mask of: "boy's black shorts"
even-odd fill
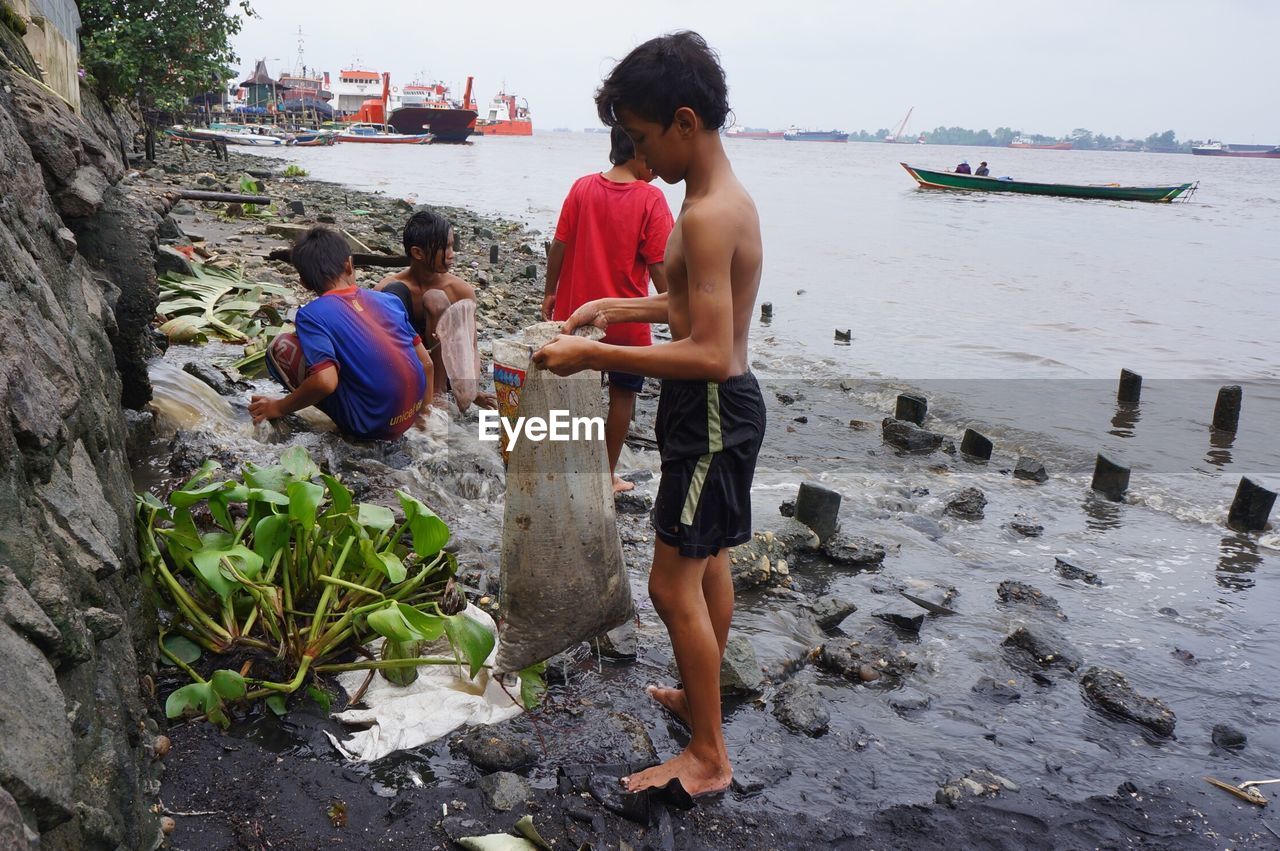
[[[662,380],[655,430],[661,459],[661,479],[651,518],[658,537],[688,558],[703,558],[716,555],[721,548],[742,544],[751,538],[750,492],[757,458],[765,430],[765,406],[755,375],[745,373],[722,383],[680,380]]]

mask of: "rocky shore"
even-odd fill
[[[822,541],[784,505],[750,542],[732,553],[735,584],[751,612],[784,619],[788,639],[760,657],[744,633],[734,632],[723,673],[728,714],[752,731],[740,746],[734,790],[723,799],[686,812],[659,801],[618,796],[609,779],[673,752],[686,735],[642,695],[644,681],[674,675],[665,640],[642,592],[653,537],[646,523],[653,483],[652,392],[647,392],[629,440],[638,490],[617,500],[625,554],[639,598],[639,626],[552,660],[548,700],[537,712],[500,726],[460,732],[433,745],[368,766],[342,765],[322,734],[342,730],[317,712],[242,718],[226,737],[205,725],[176,725],[162,798],[177,825],[169,841],[181,848],[304,848],[328,841],[369,848],[398,846],[409,840],[444,849],[461,836],[508,831],[526,813],[554,847],[713,848],[912,847],[1212,847],[1229,835],[1234,847],[1266,847],[1270,835],[1251,812],[1192,780],[1135,779],[1108,796],[1076,797],[977,765],[943,770],[934,787],[867,810],[860,803],[878,776],[855,765],[892,744],[841,716],[853,687],[904,719],[927,717],[932,697],[911,684],[919,666],[936,665],[919,642],[956,603],[956,587],[897,577],[883,566],[905,556],[898,547],[848,529]],[[398,254],[398,230],[414,203],[284,175],[278,162],[234,153],[226,164],[199,152],[170,152],[139,180],[160,193],[178,185],[238,191],[242,175],[259,181],[281,215],[269,222],[229,217],[187,201],[173,206],[163,242],[236,260],[251,278],[292,283],[292,268],[269,254],[287,244],[270,225],[324,222],[340,227],[375,252]],[[1138,725],[1158,736],[1172,736],[1177,717],[1159,698],[1139,693],[1119,671],[1092,665],[1065,634],[1067,614],[1055,598],[1023,579],[1007,578],[979,606],[1017,617],[995,653],[1016,677],[981,677],[972,693],[995,706],[1019,703],[1025,691],[1078,692],[1079,711]],[[543,269],[542,236],[509,223],[449,208],[459,239],[458,273],[478,287],[482,346],[536,319]],[[453,544],[472,598],[492,607],[498,591],[495,551],[501,471],[453,442],[435,507],[456,528]],[[330,464],[376,500],[413,473],[414,462],[387,452],[352,451],[324,438]],[[150,445],[150,464],[176,477],[207,454],[234,463],[243,440],[196,429]],[[955,488],[938,508],[937,520],[915,513],[903,523],[930,540],[980,522],[993,510],[981,488]],[[889,417],[882,435],[886,449],[914,453],[922,474],[954,462],[958,440]],[[823,760],[814,778],[844,806],[801,806],[804,794],[775,795],[774,787]],[[808,421],[796,412],[822,408],[811,388],[770,399],[770,423]],[[865,575],[871,596],[855,599],[821,592],[813,570]],[[1023,510],[1008,523],[1014,535],[1035,538],[1044,528]],[[1094,572],[1064,562],[1055,569],[1068,582],[1102,583]],[[224,387],[234,408],[243,408],[244,389]],[[897,509],[929,490],[905,488]],[[361,282],[374,283],[386,270],[363,268]],[[334,804],[341,804],[342,826],[332,818]],[[773,722],[753,720],[765,708]]]
[[[544,706],[507,724],[461,732],[370,766],[343,764],[323,733],[343,730],[316,706],[238,717],[227,734],[201,722],[160,725],[162,699],[181,679],[154,664],[154,625],[139,574],[131,518],[135,485],[163,491],[210,456],[229,466],[273,460],[289,443],[302,443],[361,498],[391,504],[396,487],[411,487],[451,524],[461,577],[473,601],[494,606],[503,481],[500,461],[475,444],[473,423],[454,418],[445,437],[381,446],[344,443],[308,417],[254,430],[244,410],[251,388],[223,366],[239,353],[227,345],[168,347],[153,332],[156,269],[183,271],[193,255],[237,265],[251,279],[293,284],[293,268],[270,255],[289,244],[278,225],[334,224],[374,254],[398,255],[399,230],[415,202],[284,175],[281,162],[235,153],[225,162],[200,149],[163,148],[157,164],[129,160],[136,126],[87,99],[83,117],[52,106],[20,76],[0,72],[0,168],[8,188],[0,211],[0,314],[10,332],[0,339],[0,449],[0,676],[0,847],[213,849],[450,847],[461,836],[507,831],[525,814],[555,847],[652,848],[1124,847],[1147,848],[1273,847],[1273,829],[1262,812],[1198,780],[1207,760],[1232,782],[1266,773],[1271,747],[1265,708],[1225,712],[1210,725],[1167,671],[1201,666],[1194,651],[1139,655],[1099,639],[1125,600],[1094,598],[1143,588],[1115,562],[1018,549],[1069,527],[1039,490],[1063,486],[1033,463],[973,465],[954,454],[960,435],[894,420],[852,401],[847,387],[813,384],[769,388],[771,443],[759,481],[757,537],[731,554],[740,603],[725,670],[727,734],[737,774],[730,793],[686,811],[673,801],[619,796],[613,777],[676,752],[688,735],[642,694],[645,682],[675,677],[664,634],[642,591],[653,539],[645,516],[654,492],[653,387],[643,394],[628,446],[635,493],[618,499],[620,529],[639,610],[637,625],[553,659]],[[534,320],[541,300],[544,236],[512,223],[449,209],[459,240],[458,272],[477,287],[483,345]],[[839,531],[821,536],[792,517],[796,480],[817,479],[811,459],[877,471],[845,490]],[[246,177],[274,201],[270,217],[174,198],[177,187],[239,192]],[[178,425],[146,407],[185,393],[196,415]],[[1231,682],[1236,668],[1208,658],[1199,673]],[[1086,523],[1112,523],[1117,510],[1085,504]],[[1132,776],[1100,790],[1090,773],[1114,777],[1117,763]],[[968,548],[976,540],[1008,556],[977,559]],[[392,267],[361,267],[360,282],[370,284]],[[1181,625],[1185,618],[1166,604],[1156,614]],[[1248,735],[1229,721],[1255,718]]]

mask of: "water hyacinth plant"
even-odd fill
[[[457,567],[454,557],[443,549],[450,535],[447,525],[422,502],[398,491],[402,518],[385,506],[357,502],[338,478],[322,473],[303,447],[291,447],[274,466],[246,465],[240,477],[224,478],[211,460],[164,502],[148,492],[137,496],[137,521],[142,559],[168,618],[160,638],[161,657],[182,669],[193,681],[170,694],[165,711],[171,719],[193,711],[225,727],[227,703],[265,698],[272,709],[283,713],[287,697],[307,685],[311,675],[362,669],[390,672],[393,683],[406,679],[395,674],[429,664],[458,664],[474,679],[494,647],[493,633],[461,613],[447,613],[440,605]],[[233,660],[241,667],[216,670],[204,677],[192,666],[205,652]],[[416,647],[444,636],[454,652],[451,657],[419,657]],[[529,671],[524,698],[530,706],[541,683],[536,671]],[[364,646],[380,636],[390,644],[382,659],[374,658]]]

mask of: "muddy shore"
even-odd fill
[[[319,731],[339,727],[304,707],[282,722],[268,715],[241,719],[227,735],[201,724],[174,724],[161,798],[178,823],[169,841],[176,848],[450,847],[455,837],[507,830],[525,812],[554,847],[639,848],[1024,848],[1224,848],[1275,847],[1262,811],[1189,777],[1136,776],[1109,796],[1072,795],[1070,785],[1023,781],[935,802],[944,781],[887,805],[858,761],[868,746],[910,753],[909,742],[877,741],[874,734],[839,726],[817,739],[756,718],[769,717],[788,681],[816,689],[808,650],[841,635],[799,615],[824,599],[817,586],[788,578],[809,561],[831,564],[831,553],[814,553],[796,541],[773,551],[745,552],[736,578],[756,611],[773,607],[801,623],[794,652],[755,663],[758,684],[726,705],[726,714],[754,730],[747,744],[732,753],[739,771],[733,792],[686,812],[653,805],[646,818],[583,776],[584,767],[642,763],[671,755],[685,735],[639,692],[644,679],[669,666],[669,649],[642,592],[652,539],[643,511],[653,481],[641,481],[636,513],[619,514],[624,547],[641,611],[637,666],[600,659],[586,645],[553,665],[552,687],[543,708],[485,733],[508,747],[496,748],[463,730],[433,745],[368,766],[344,765]],[[174,186],[237,190],[243,174],[260,180],[282,214],[269,220],[305,224],[330,220],[376,251],[399,254],[399,225],[417,203],[281,175],[279,163],[234,152],[225,164],[202,152],[165,151],[160,166],[138,179],[161,190]],[[483,352],[494,339],[534,320],[541,298],[543,236],[519,225],[448,208],[459,235],[458,273],[477,286]],[[476,598],[496,593],[496,533],[483,531],[483,519],[500,518],[500,474],[455,447],[444,463],[472,467],[453,482],[453,502],[438,509],[452,525],[465,579]],[[267,256],[287,242],[266,232],[265,220],[222,218],[218,208],[183,202],[173,208],[172,245],[201,244],[210,253],[242,262],[248,276],[282,283],[294,281],[292,268]],[[150,439],[143,478],[154,487],[177,479],[208,453],[235,463],[244,441],[213,430],[190,429]],[[807,809],[795,796],[776,800],[769,793],[791,751],[827,755],[827,770],[815,778],[830,794]],[[346,473],[362,473],[374,498],[396,484],[394,451],[374,459],[346,456],[326,434],[318,439]],[[652,392],[643,397],[631,446],[638,471],[651,471]],[[910,639],[891,626],[851,636],[915,651]],[[503,768],[516,775],[513,800],[498,801],[485,778]],[[771,428],[809,408],[770,398]],[[482,493],[490,504],[468,521],[465,495]],[[788,530],[772,499],[766,529]],[[328,812],[336,801],[345,806],[345,825],[336,828]],[[359,280],[370,285],[387,270],[363,269]],[[858,566],[875,572],[884,562],[884,551]],[[165,359],[206,358],[183,347]],[[942,778],[963,791],[963,770]],[[246,394],[238,389],[231,403],[240,412]],[[283,447],[268,443],[254,449],[267,455]],[[943,455],[917,462],[922,473]],[[293,432],[311,441],[305,422]],[[505,762],[493,752],[519,754]]]

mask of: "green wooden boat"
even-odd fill
[[[1158,202],[1169,202],[1183,195],[1188,197],[1197,189],[1198,183],[1146,187],[1109,184],[1099,185],[1083,185],[1039,183],[927,170],[900,163],[922,188],[968,191],[1013,193],[1095,199]]]

